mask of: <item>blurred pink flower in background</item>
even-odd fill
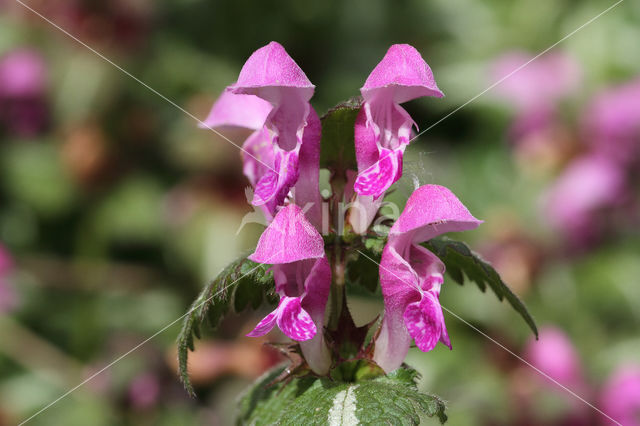
[[[581,79],[581,73],[580,66],[568,55],[558,51],[546,54],[532,61],[533,57],[526,52],[517,51],[506,54],[497,59],[492,68],[492,75],[495,80],[506,79],[495,88],[497,95],[513,105],[520,111],[529,111],[552,106],[559,100],[575,91],[579,86]]]
[[[31,49],[21,48],[10,51],[0,59],[0,120],[10,133],[19,136],[32,136],[42,131],[48,122],[48,109],[46,105],[47,68],[44,60],[38,52]]]
[[[608,89],[597,96],[588,108],[583,118],[584,137],[590,144],[594,151],[600,152],[623,165],[638,159],[640,152],[640,76],[634,80],[623,85]]]
[[[572,139],[564,127],[558,113],[558,102],[576,92],[581,82],[581,67],[572,57],[561,51],[554,51],[533,60],[533,56],[525,52],[515,51],[506,54],[498,58],[491,68],[491,82],[503,80],[495,88],[495,96],[511,107],[515,109],[515,116],[508,132],[508,138],[514,145],[515,154],[524,168],[548,170],[556,168],[574,148]]]
[[[154,406],[158,400],[160,393],[160,384],[157,376],[151,372],[147,372],[137,376],[132,381],[129,387],[128,395],[132,406],[138,409],[145,409]]]
[[[28,49],[17,49],[4,56],[0,62],[0,95],[11,97],[18,97],[39,96],[45,91],[46,83],[46,66],[41,56],[36,51]]]
[[[576,387],[581,387],[584,382],[581,369],[581,365],[579,356],[568,336],[560,329],[553,327],[545,327],[540,330],[538,342],[534,339],[530,340],[525,349],[525,356],[528,361],[537,368],[558,382],[572,389]],[[550,386],[557,386],[549,382]]]
[[[634,365],[619,368],[610,378],[604,387],[601,400],[602,408],[607,414],[625,426],[640,426],[640,366]]]
[[[560,231],[569,242],[576,246],[582,246],[591,242],[600,235],[602,226],[598,213],[620,204],[623,200],[625,192],[624,174],[618,165],[602,155],[595,155],[591,154],[580,157],[572,162],[544,196],[543,205],[544,213],[553,227]]]
[[[18,298],[12,285],[7,278],[13,269],[13,261],[9,253],[4,246],[0,243],[0,314],[5,313],[14,309],[18,303]]]

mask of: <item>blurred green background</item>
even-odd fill
[[[0,291],[0,424],[17,424],[182,315],[203,285],[241,251],[251,248],[263,228],[252,223],[237,233],[243,216],[249,212],[238,149],[209,131],[198,129],[196,121],[14,1],[0,0],[0,58],[25,49],[40,62],[40,87],[0,98],[0,240],[15,261]],[[198,118],[204,118],[217,95],[236,78],[247,56],[273,39],[281,43],[317,87],[312,104],[320,115],[333,105],[354,95],[392,43],[410,43],[423,54],[446,98],[415,100],[405,106],[423,130],[494,83],[493,64],[504,53],[516,50],[539,53],[614,3],[592,0],[481,0],[357,0],[349,2],[168,0],[61,1],[24,0],[29,5]],[[518,113],[491,90],[415,140],[405,156],[405,175],[389,199],[402,205],[417,182],[447,185],[485,224],[462,237],[493,262],[527,304],[540,325],[562,329],[578,353],[584,385],[575,391],[597,406],[605,383],[618,366],[639,361],[640,349],[640,244],[637,223],[607,216],[616,226],[602,239],[578,249],[566,244],[541,213],[541,198],[569,160],[554,150],[557,134],[546,137],[553,161],[522,155],[509,130]],[[161,425],[230,424],[234,400],[245,385],[279,359],[259,342],[245,337],[263,312],[228,316],[222,327],[198,345],[191,363],[200,398],[189,399],[175,376],[175,339],[180,325],[173,325],[29,422],[35,425]],[[605,419],[565,392],[543,382],[528,367],[453,316],[445,315],[454,350],[440,346],[426,355],[413,348],[407,361],[424,375],[419,386],[448,400],[450,425],[563,424],[609,424]],[[571,144],[580,147],[580,116],[595,94],[640,75],[640,3],[627,0],[555,48],[572,57],[582,70],[578,87],[559,104],[556,114]],[[470,285],[460,287],[448,281],[443,288],[442,304],[522,357],[531,333],[508,306]],[[376,303],[364,295],[351,303],[364,317],[375,314]],[[579,423],[567,423],[566,419],[586,408]],[[225,134],[241,144],[243,132]]]

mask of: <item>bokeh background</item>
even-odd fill
[[[263,228],[258,224],[239,225],[249,211],[238,149],[209,131],[198,129],[196,121],[13,0],[1,0],[0,17],[0,425],[19,423],[183,314],[204,284],[241,251],[251,248]],[[441,304],[623,423],[640,422],[640,242],[638,204],[640,197],[640,2],[625,1],[526,67],[432,128],[412,144],[405,158],[405,172],[390,200],[402,205],[417,182],[448,185],[484,224],[462,236],[494,264],[525,302],[541,327],[541,341],[533,343],[527,327],[509,307],[471,285],[444,284]],[[415,100],[406,105],[421,129],[425,129],[614,3],[600,0],[435,0],[279,1],[147,0],[79,1],[23,0],[29,5],[201,120],[224,87],[233,82],[249,54],[273,39],[283,44],[317,88],[312,103],[319,114],[355,94],[391,43],[411,43],[430,64],[445,98]],[[244,337],[264,312],[230,315],[220,328],[199,342],[189,361],[200,398],[190,400],[175,377],[176,323],[29,422],[35,425],[211,425],[231,423],[236,395],[251,381],[280,358],[261,341]],[[454,350],[440,346],[426,355],[413,348],[407,361],[422,373],[420,387],[448,400],[450,425],[550,425],[613,424],[594,410],[545,379],[497,345],[452,316],[445,315]],[[352,300],[352,309],[364,318],[375,315],[380,301],[362,293]],[[247,134],[230,132],[225,134],[239,144]]]

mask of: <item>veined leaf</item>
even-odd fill
[[[354,98],[342,103],[331,109],[321,118],[322,124],[322,132],[320,166],[323,168],[328,168],[335,172],[343,174],[347,169],[357,170],[355,154],[354,133],[354,124],[362,102],[360,98]]]
[[[322,378],[308,377],[293,379],[287,383],[268,385],[283,369],[279,367],[266,374],[253,385],[249,389],[240,399],[237,424],[268,425],[337,425],[373,424],[418,425],[430,417],[437,417],[442,424],[447,420],[444,402],[436,396],[420,393],[416,387],[417,372],[409,368],[401,368],[385,376],[378,376],[372,379],[353,382],[343,382]]]
[[[243,256],[230,264],[213,280],[203,289],[190,308],[184,320],[183,325],[178,337],[178,349],[179,373],[185,388],[191,396],[195,395],[187,372],[188,352],[194,350],[194,337],[200,339],[200,328],[207,318],[210,327],[215,328],[229,311],[240,312],[250,305],[254,310],[265,301],[275,304],[277,298],[275,294],[275,286],[272,274],[267,272],[269,266],[253,262]]]
[[[509,303],[522,317],[537,337],[538,331],[534,320],[523,303],[502,280],[500,276],[491,265],[470,249],[465,243],[445,237],[441,237],[429,241],[423,245],[437,255],[446,265],[447,272],[458,284],[463,285],[466,277],[473,282],[484,292],[488,285],[500,300],[506,299]]]

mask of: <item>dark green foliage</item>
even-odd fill
[[[356,284],[360,285],[372,293],[374,293],[378,287],[379,279],[379,269],[377,266],[380,262],[380,255],[374,250],[365,249],[358,253],[358,256],[348,262],[346,270],[347,279],[349,284]]]
[[[499,275],[492,266],[469,248],[465,243],[453,240],[446,237],[441,237],[428,242],[423,245],[433,252],[445,263],[448,274],[460,285],[464,284],[464,275],[484,292],[488,285],[501,302],[505,297],[509,303],[523,318],[537,337],[538,331],[534,320],[523,303],[502,280]]]
[[[347,169],[357,170],[354,139],[354,124],[362,102],[360,98],[353,98],[338,105],[330,110],[321,118],[322,124],[321,156],[320,161],[320,167],[329,169],[336,173],[344,174]]]
[[[269,386],[267,385],[282,371],[282,367],[273,370],[250,387],[239,402],[238,424],[269,425],[306,425],[351,424],[372,425],[376,424],[417,425],[428,417],[437,417],[442,424],[447,420],[444,402],[436,396],[420,393],[416,385],[418,374],[413,369],[401,368],[385,376],[376,376],[369,380],[364,379],[356,382],[333,381],[326,378],[305,377]],[[329,416],[336,422],[329,422]]]
[[[258,308],[264,301],[275,303],[276,299],[272,274],[267,272],[269,266],[252,262],[244,256],[230,264],[213,280],[203,289],[186,314],[178,339],[178,349],[179,371],[182,382],[190,395],[194,397],[194,391],[189,379],[187,370],[188,350],[194,351],[194,337],[201,338],[201,327],[207,318],[210,327],[215,328],[229,311],[240,312],[249,306],[253,309]]]

